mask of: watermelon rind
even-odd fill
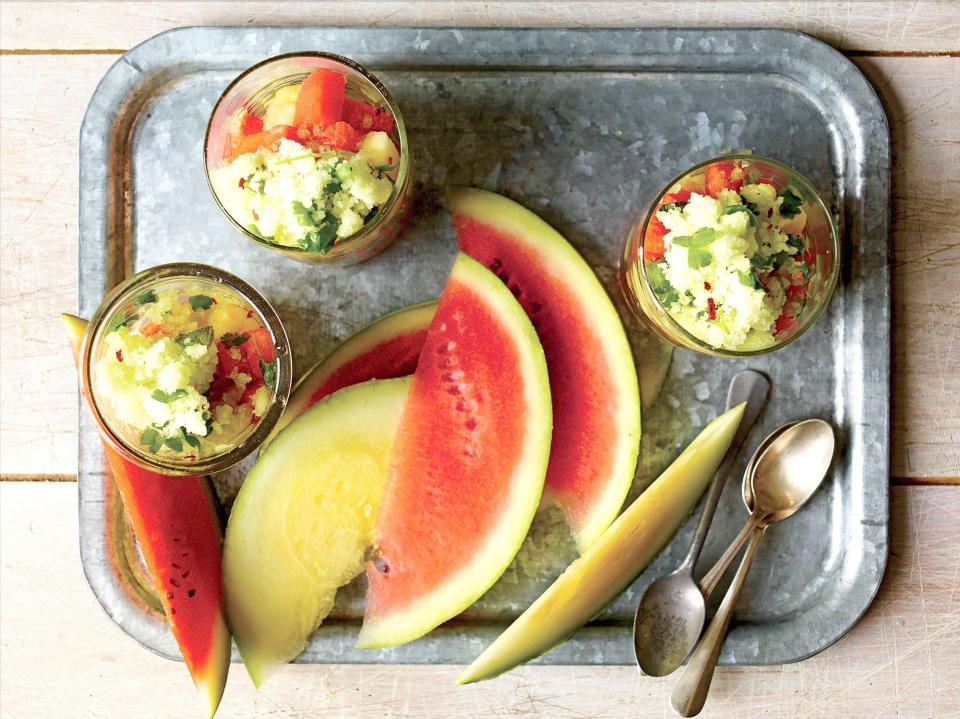
[[[742,419],[745,405],[740,404],[714,419],[658,478],[644,491],[583,555],[573,562],[543,594],[492,643],[458,678],[458,683],[464,684],[489,679],[542,654],[564,641],[617,597],[662,550],[695,506],[720,464]]]
[[[601,489],[588,506],[578,506],[569,499],[551,492],[551,476],[556,470],[554,462],[548,470],[544,498],[558,505],[565,516],[581,552],[591,545],[618,515],[633,481],[637,463],[641,431],[641,410],[638,378],[630,345],[620,318],[612,302],[590,266],[564,237],[534,213],[510,199],[491,192],[475,188],[454,187],[447,190],[447,200],[453,216],[466,216],[523,245],[541,258],[544,270],[549,276],[563,279],[564,283],[578,298],[580,306],[574,309],[574,314],[582,318],[600,340],[605,355],[596,361],[604,361],[615,390],[608,400],[617,403],[614,422],[619,431],[616,446],[612,448],[612,468]],[[576,378],[554,377],[553,391],[568,390]],[[580,418],[554,416],[555,427],[562,431],[562,422],[574,425]]]
[[[524,540],[540,502],[549,455],[552,426],[552,408],[548,375],[543,351],[532,324],[514,297],[495,275],[474,260],[460,253],[454,263],[450,279],[468,287],[491,309],[490,313],[502,323],[517,350],[524,386],[511,389],[524,393],[526,416],[518,419],[522,424],[513,431],[523,432],[524,441],[520,459],[514,467],[509,485],[509,495],[479,551],[463,558],[462,568],[416,600],[399,609],[388,610],[376,616],[371,613],[371,596],[376,590],[376,569],[369,563],[367,572],[369,583],[367,610],[357,644],[358,648],[376,648],[396,645],[415,640],[466,609],[489,589],[509,566]],[[388,484],[382,507],[390,507],[390,488]],[[417,391],[416,374],[411,392]]]
[[[263,448],[277,436],[279,432],[310,406],[314,393],[320,388],[339,370],[359,357],[375,351],[378,346],[406,334],[427,329],[438,305],[435,300],[404,307],[381,317],[359,330],[342,343],[322,360],[309,369],[295,385],[283,414],[264,443]],[[384,379],[388,378],[371,376],[364,379]]]

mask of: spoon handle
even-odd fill
[[[713,478],[688,552],[681,566],[688,567],[692,570],[698,559],[707,535],[728,474],[741,446],[764,406],[770,389],[770,383],[766,376],[757,371],[747,369],[734,376],[729,387],[726,405],[726,411],[742,403],[746,403],[744,414],[732,440]]]
[[[752,532],[760,523],[762,517],[753,513],[721,556],[701,579],[698,585],[705,599],[709,599],[720,579],[744,544],[750,537]]]
[[[730,587],[700,642],[692,654],[685,670],[671,695],[671,703],[675,711],[683,717],[692,717],[698,715],[705,704],[718,658],[726,636],[735,605],[738,599],[767,526],[761,524],[753,528],[750,542]]]

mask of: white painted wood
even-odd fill
[[[960,703],[960,487],[898,487],[893,489],[893,549],[884,585],[864,619],[839,643],[803,663],[779,667],[719,670],[703,717],[728,719],[752,717],[822,719],[957,717]],[[201,715],[184,665],[158,658],[129,639],[106,618],[83,579],[77,548],[76,487],[68,483],[0,482],[0,717],[125,717],[182,719]],[[481,685],[456,686],[457,667],[355,665],[286,667],[256,693],[240,665],[233,666],[219,717],[303,717],[448,719],[454,717],[621,719],[625,717],[672,717],[668,697],[676,678],[645,679],[632,667],[527,667]]]

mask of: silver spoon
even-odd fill
[[[747,505],[752,514],[745,527],[750,537],[750,542],[733,581],[672,694],[671,703],[677,713],[685,717],[695,716],[702,710],[735,606],[766,528],[771,524],[791,516],[806,503],[823,481],[832,460],[835,446],[834,434],[830,425],[818,418],[799,422],[782,431],[769,445],[753,466],[753,472],[743,478],[751,487],[743,490],[744,499],[753,499],[753,507]]]
[[[770,384],[764,374],[751,370],[745,370],[734,377],[728,390],[727,410],[746,401],[745,411],[734,437],[713,479],[687,555],[676,570],[656,580],[648,586],[638,605],[634,625],[635,656],[642,671],[650,676],[664,676],[674,671],[693,648],[704,626],[706,608],[704,596],[693,578],[693,570],[701,551],[727,476],[739,449],[766,402]]]

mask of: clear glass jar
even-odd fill
[[[391,244],[400,234],[408,221],[412,203],[411,156],[404,122],[398,106],[380,80],[363,66],[345,57],[329,53],[315,52],[280,55],[263,61],[247,69],[230,84],[217,101],[208,124],[204,145],[205,165],[208,185],[217,204],[232,225],[240,234],[259,245],[304,262],[338,265],[352,265],[373,257]],[[308,74],[319,67],[346,76],[346,98],[365,103],[390,114],[394,120],[390,138],[398,149],[400,157],[391,196],[359,230],[350,236],[338,239],[336,245],[325,253],[313,252],[294,246],[281,245],[264,239],[244,226],[226,209],[211,180],[212,173],[223,165],[228,155],[230,131],[235,118],[242,110],[261,117],[273,96],[283,88],[301,83]]]
[[[90,322],[83,340],[81,359],[81,386],[104,437],[116,449],[138,465],[163,474],[206,474],[227,469],[257,449],[278,421],[289,396],[292,377],[292,362],[287,335],[275,311],[261,295],[243,280],[214,267],[190,263],[176,263],[149,268],[122,282],[106,296]],[[239,319],[245,326],[268,332],[275,359],[259,366],[266,387],[268,374],[276,374],[263,414],[251,416],[251,420],[235,433],[222,438],[209,454],[199,448],[204,437],[190,435],[181,427],[182,436],[174,438],[173,446],[159,443],[151,449],[150,442],[144,442],[145,428],[132,425],[119,418],[117,408],[120,398],[112,399],[104,381],[105,361],[123,361],[123,352],[115,349],[116,338],[105,339],[119,327],[140,325],[136,337],[164,336],[162,325],[147,322],[147,304],[155,302],[160,313],[163,301],[172,302],[174,297],[182,304],[189,304],[191,314],[203,306],[210,310],[211,325],[232,326]],[[172,395],[156,389],[151,398],[167,403]],[[175,341],[186,347],[181,341],[191,333],[177,336]],[[214,329],[209,336],[217,342]]]
[[[695,166],[673,179],[654,199],[644,214],[629,230],[621,257],[620,280],[628,305],[658,335],[675,345],[708,355],[727,357],[748,357],[769,353],[794,341],[813,325],[828,304],[837,283],[840,264],[840,241],[836,223],[816,188],[800,173],[779,161],[750,154],[731,154],[710,159]],[[669,195],[691,190],[703,194],[707,168],[729,167],[730,163],[752,177],[774,185],[780,192],[788,188],[798,196],[807,221],[803,229],[804,257],[812,271],[805,283],[805,302],[789,326],[776,333],[772,345],[754,349],[732,349],[713,346],[688,330],[664,305],[651,285],[648,272],[654,260],[644,246],[657,208],[673,199]]]

